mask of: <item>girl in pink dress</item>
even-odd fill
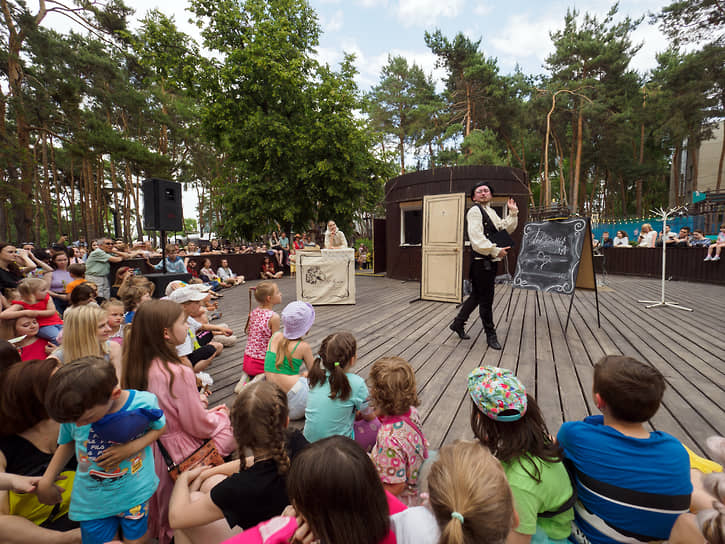
[[[184,342],[188,329],[185,316],[180,305],[168,300],[151,300],[140,306],[130,329],[125,331],[122,381],[123,387],[149,391],[156,395],[167,419],[167,430],[160,440],[174,462],[179,463],[192,453],[208,439],[212,439],[221,456],[227,456],[235,450],[235,444],[228,408],[224,405],[208,410],[206,396],[199,394],[193,369],[183,364],[177,354],[175,347]],[[158,539],[160,544],[169,544],[173,535],[168,522],[168,507],[173,484],[158,446],[154,444],[155,467],[161,483],[151,501],[150,529],[152,535]]]
[[[249,313],[245,331],[248,337],[243,360],[243,369],[246,374],[251,377],[264,372],[264,359],[271,336],[280,329],[280,316],[271,309],[282,302],[281,292],[275,282],[262,282],[255,287],[249,288],[249,303],[251,308],[252,290],[259,306]]]

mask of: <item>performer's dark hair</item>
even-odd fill
[[[482,186],[486,186],[489,188],[492,197],[495,196],[494,190],[489,182],[481,181],[482,182],[478,182],[471,188],[470,195],[471,200],[473,200],[474,194],[477,188],[481,187]]]

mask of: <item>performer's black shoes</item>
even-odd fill
[[[456,332],[460,339],[465,340],[470,339],[470,336],[466,334],[463,323],[459,323],[455,321],[448,327],[453,331]]]
[[[489,347],[495,350],[501,350],[502,348],[495,334],[488,336],[487,337],[487,343]]]

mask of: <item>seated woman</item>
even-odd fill
[[[260,273],[260,277],[263,279],[280,279],[283,275],[283,271],[281,270],[278,271],[275,266],[273,260],[269,256],[265,256],[262,265]]]
[[[12,358],[13,347],[3,341],[0,346],[0,473],[4,472],[28,476],[42,475],[51,459],[57,444],[59,424],[49,419],[44,407],[45,390],[49,379],[57,367],[57,361],[53,359],[18,362]],[[58,505],[43,505],[33,493],[18,494],[12,491],[0,491],[0,542],[7,543],[48,544],[81,543],[81,534],[77,524],[68,519],[68,512],[75,468],[75,458],[66,465],[63,473],[64,479],[55,483],[63,489],[62,502]]]
[[[344,249],[348,247],[346,238],[343,232],[338,229],[336,224],[334,221],[330,220],[327,225],[327,230],[325,233],[325,249]]]
[[[217,275],[224,284],[229,287],[234,286],[245,283],[245,279],[244,276],[239,276],[233,272],[229,265],[228,259],[221,259],[220,266],[217,271]]]
[[[626,233],[622,230],[618,230],[616,236],[613,241],[613,247],[630,247],[628,238]]]

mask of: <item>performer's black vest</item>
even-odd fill
[[[499,231],[495,226],[489,215],[479,203],[475,203],[474,205],[479,208],[482,218],[482,223],[484,234],[490,241],[493,235]],[[476,252],[472,247],[472,253],[476,259],[491,259],[490,255],[483,255]]]

